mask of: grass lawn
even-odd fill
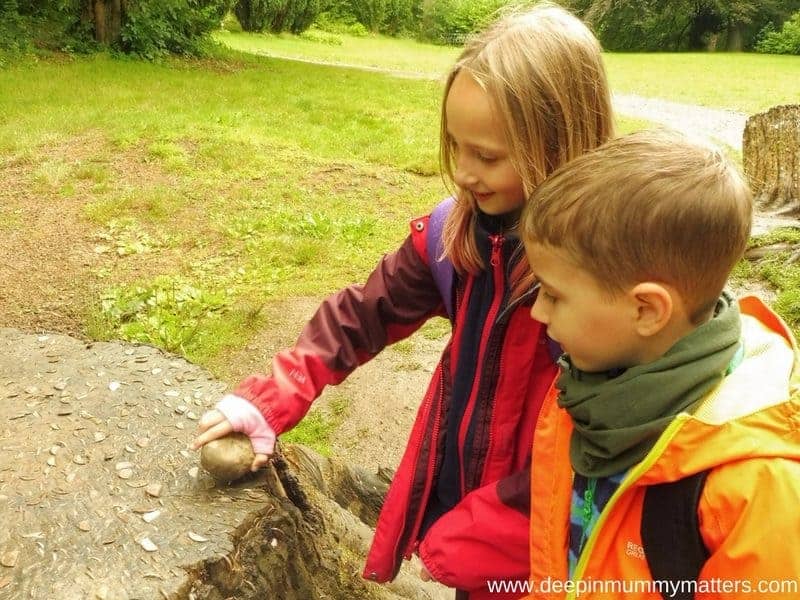
[[[800,98],[800,56],[771,55],[750,53],[686,53],[640,54],[606,53],[606,62],[612,87],[615,91],[743,112],[751,114],[763,111],[775,105],[797,103]]]
[[[639,54],[607,53],[605,57],[613,91],[751,113],[759,112],[777,104],[796,103],[800,97],[800,56],[782,56],[740,53],[687,53]],[[296,36],[220,32],[217,37],[220,42],[244,51],[315,60],[343,63],[422,73],[436,78],[444,74],[459,52],[456,48],[422,44],[381,36],[359,37],[325,34],[326,38],[339,43],[322,43]]]
[[[0,231],[25,241],[25,227],[38,236],[45,227],[56,227],[49,239],[78,230],[70,255],[82,252],[90,271],[65,274],[64,288],[87,278],[96,283],[96,296],[77,299],[75,309],[90,337],[141,340],[158,344],[213,369],[228,349],[242,347],[257,326],[264,326],[264,305],[299,296],[319,296],[365,277],[381,253],[396,245],[407,232],[407,220],[427,210],[445,193],[437,168],[439,83],[428,81],[402,80],[378,74],[245,56],[211,61],[156,64],[114,60],[103,55],[62,61],[29,62],[0,71],[0,196]],[[56,280],[66,267],[52,256]],[[59,213],[50,223],[42,221],[50,210]],[[49,279],[44,288],[58,285]]]
[[[215,39],[231,48],[245,52],[259,53],[327,62],[342,63],[422,74],[435,78],[445,75],[460,52],[459,48],[420,43],[413,40],[374,35],[358,37],[315,31],[299,36],[288,34],[259,34],[221,31],[215,34]]]

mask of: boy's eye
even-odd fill
[[[549,302],[554,303],[558,299],[551,294],[543,290],[541,290],[541,294],[543,298]]]

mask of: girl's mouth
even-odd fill
[[[485,202],[487,200],[494,194],[490,193],[483,193],[483,194],[475,192],[472,192],[473,195],[476,201],[479,203]]]

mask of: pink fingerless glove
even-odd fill
[[[236,395],[228,394],[219,401],[215,408],[225,416],[232,426],[234,431],[244,433],[250,438],[253,450],[257,454],[265,454],[269,455],[273,453],[276,439],[276,435],[258,409],[250,402]]]

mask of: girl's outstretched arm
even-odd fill
[[[254,375],[247,378],[235,389],[234,394],[252,402],[260,411],[273,431],[280,434],[290,429],[299,422],[326,385],[339,384],[358,366],[368,361],[389,344],[409,336],[430,318],[437,315],[444,316],[443,303],[429,269],[409,236],[397,252],[385,255],[364,284],[350,286],[326,298],[304,328],[295,346],[274,356],[271,375]]]

